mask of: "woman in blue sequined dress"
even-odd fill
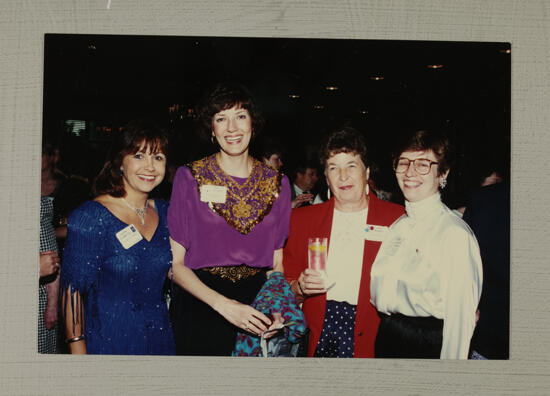
[[[168,142],[166,135],[151,123],[142,121],[129,122],[122,132],[116,135],[107,161],[94,183],[94,200],[86,202],[72,213],[68,222],[68,232],[61,275],[61,286],[64,291],[63,302],[67,339],[71,353],[140,355],[144,354],[161,355],[174,355],[174,342],[166,304],[163,297],[162,288],[171,264],[171,254],[166,219],[167,203],[161,200],[148,199],[149,192],[162,181],[165,171]]]

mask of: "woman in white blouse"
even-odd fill
[[[476,311],[482,288],[482,267],[478,244],[470,228],[441,201],[439,190],[446,186],[449,169],[450,146],[446,137],[433,131],[419,130],[409,134],[394,156],[394,169],[399,186],[405,196],[406,212],[390,228],[371,270],[371,301],[382,317],[375,345],[375,357],[400,358],[423,358],[466,359],[476,321]]]

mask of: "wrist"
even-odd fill
[[[294,279],[296,280],[292,280],[291,284],[291,288],[295,295],[303,297],[304,295],[303,291],[300,285],[300,283],[298,279]]]
[[[223,310],[223,308],[229,300],[228,298],[220,294],[218,294],[213,300],[212,304],[211,305],[212,309],[221,314]]]
[[[83,335],[82,335],[74,337],[68,338],[65,341],[66,344],[71,344],[77,342],[83,341],[85,340],[85,336]]]
[[[291,284],[291,289],[295,296],[296,300],[299,304],[301,304],[305,301],[306,297],[302,290],[300,285],[299,280],[294,280]]]
[[[86,342],[74,342],[76,343],[72,343],[68,344],[69,348],[71,354],[87,354],[87,349]]]

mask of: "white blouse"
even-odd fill
[[[362,271],[364,247],[365,243],[364,232],[366,224],[368,208],[355,212],[342,212],[334,209],[333,219],[330,237],[330,243],[327,261],[327,274],[328,278],[326,288],[333,284],[333,286],[327,291],[326,300],[344,301],[357,306]]]
[[[482,288],[482,265],[477,241],[470,227],[441,202],[440,194],[437,193],[419,202],[411,203],[406,201],[406,213],[392,224],[371,269],[371,301],[378,311],[386,314],[399,313],[409,316],[420,317],[432,316],[444,320],[443,333],[443,343],[440,358],[445,359],[467,359],[470,342],[475,326],[475,316]]]

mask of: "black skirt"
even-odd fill
[[[389,315],[379,313],[381,319],[375,343],[375,358],[410,358],[433,359],[439,359],[442,346],[443,320],[432,317],[411,317],[396,313]]]
[[[170,303],[170,315],[175,342],[177,355],[224,356],[230,356],[234,348],[238,329],[230,323],[208,305],[199,300],[183,289],[173,284]],[[203,270],[194,270],[195,273],[204,284],[228,298],[236,300],[244,304],[251,304],[266,280],[266,271],[262,270],[256,274],[234,282]]]

